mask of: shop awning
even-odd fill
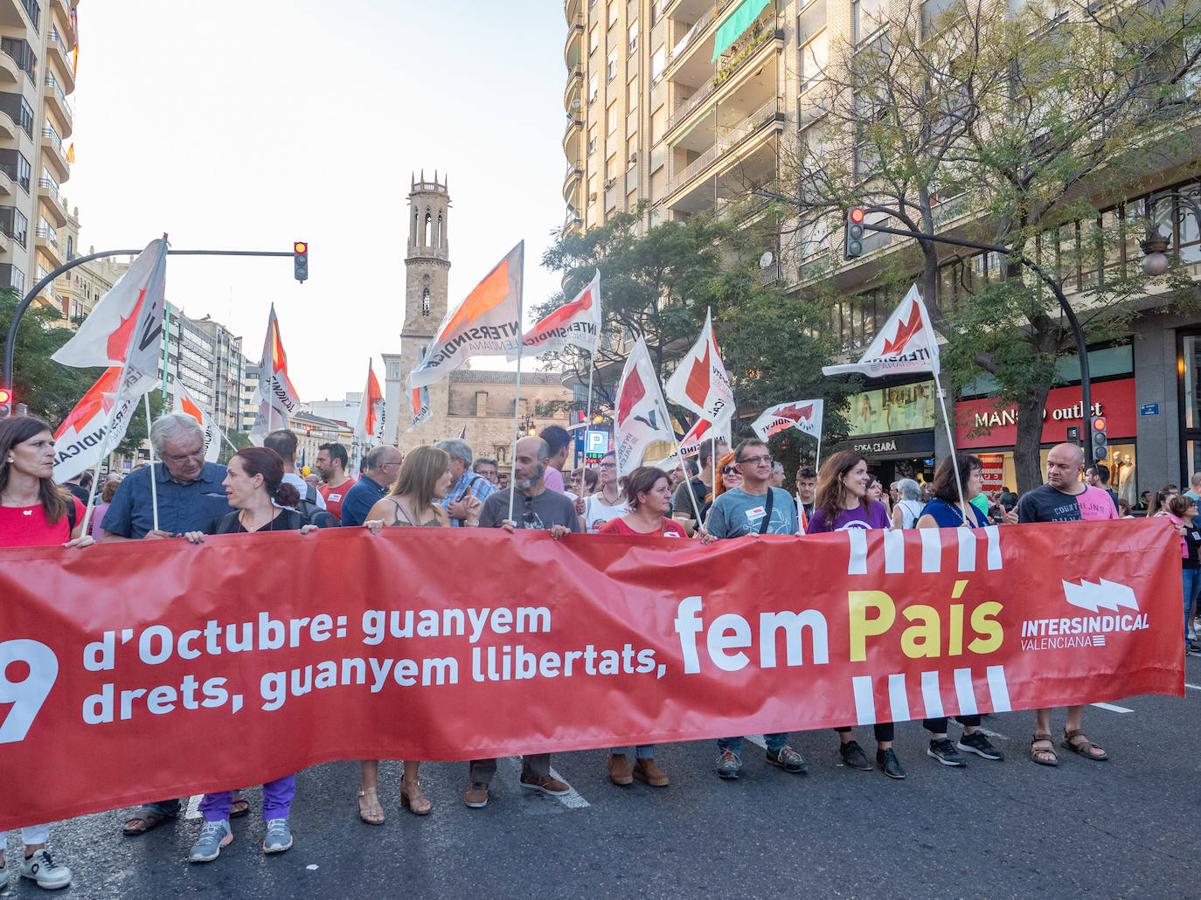
[[[720,55],[727,49],[745,32],[772,0],[741,0],[732,13],[725,18],[719,26],[716,32],[712,61],[716,62]]]

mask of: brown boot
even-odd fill
[[[648,785],[658,787],[664,787],[669,785],[669,779],[666,773],[658,767],[653,758],[644,759],[640,758],[636,760],[633,772],[634,778]]]
[[[608,772],[610,779],[615,785],[624,786],[632,783],[633,777],[629,763],[625,754],[610,754],[608,758]]]

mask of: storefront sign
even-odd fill
[[[936,394],[932,381],[918,383],[867,391],[851,397],[847,414],[848,434],[852,436],[871,435],[890,435],[896,432],[935,427]]]
[[[984,492],[1000,491],[1003,486],[1004,454],[979,454],[978,457],[981,461],[982,466],[981,470],[982,488]]]
[[[932,430],[908,433],[871,435],[852,439],[836,445],[833,450],[850,450],[870,458],[888,457],[905,459],[931,456],[934,452],[934,434]]]
[[[959,449],[1010,447],[1015,446],[1017,433],[1017,407],[991,397],[962,401],[955,404],[956,442]],[[1092,384],[1093,415],[1106,415],[1108,422],[1108,434],[1111,442],[1116,438],[1133,438],[1136,433],[1135,381],[1131,378]],[[1045,405],[1041,444],[1067,441],[1067,428],[1080,425],[1083,415],[1080,386],[1051,389]]]

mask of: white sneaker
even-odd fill
[[[4,890],[8,883],[8,872],[6,864],[5,866],[0,866],[0,891]]]
[[[60,889],[66,887],[71,883],[72,877],[71,871],[67,867],[57,864],[53,860],[49,851],[43,848],[38,850],[29,858],[22,861],[20,876],[33,880],[41,888],[49,890]]]

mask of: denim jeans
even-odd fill
[[[181,804],[179,799],[171,799],[169,800],[159,801],[143,804],[143,811],[169,817],[177,817],[181,808]]]
[[[635,748],[635,755],[636,759],[653,759],[655,746],[653,745],[637,745]],[[615,747],[610,749],[610,753],[614,755],[624,755],[626,747]]]
[[[295,775],[289,775],[263,784],[263,817],[265,821],[289,817],[291,803],[295,793],[296,784]],[[224,791],[204,794],[198,807],[206,822],[225,820],[229,818],[233,802],[234,791]]]
[[[788,733],[773,733],[764,735],[767,750],[775,752],[787,745]],[[717,740],[719,749],[723,751],[730,751],[736,754],[741,753],[742,737],[730,737]]]
[[[1184,630],[1185,640],[1188,640],[1189,621],[1193,606],[1197,598],[1198,590],[1201,585],[1201,569],[1195,568],[1182,568],[1182,574],[1184,619],[1185,617]]]

